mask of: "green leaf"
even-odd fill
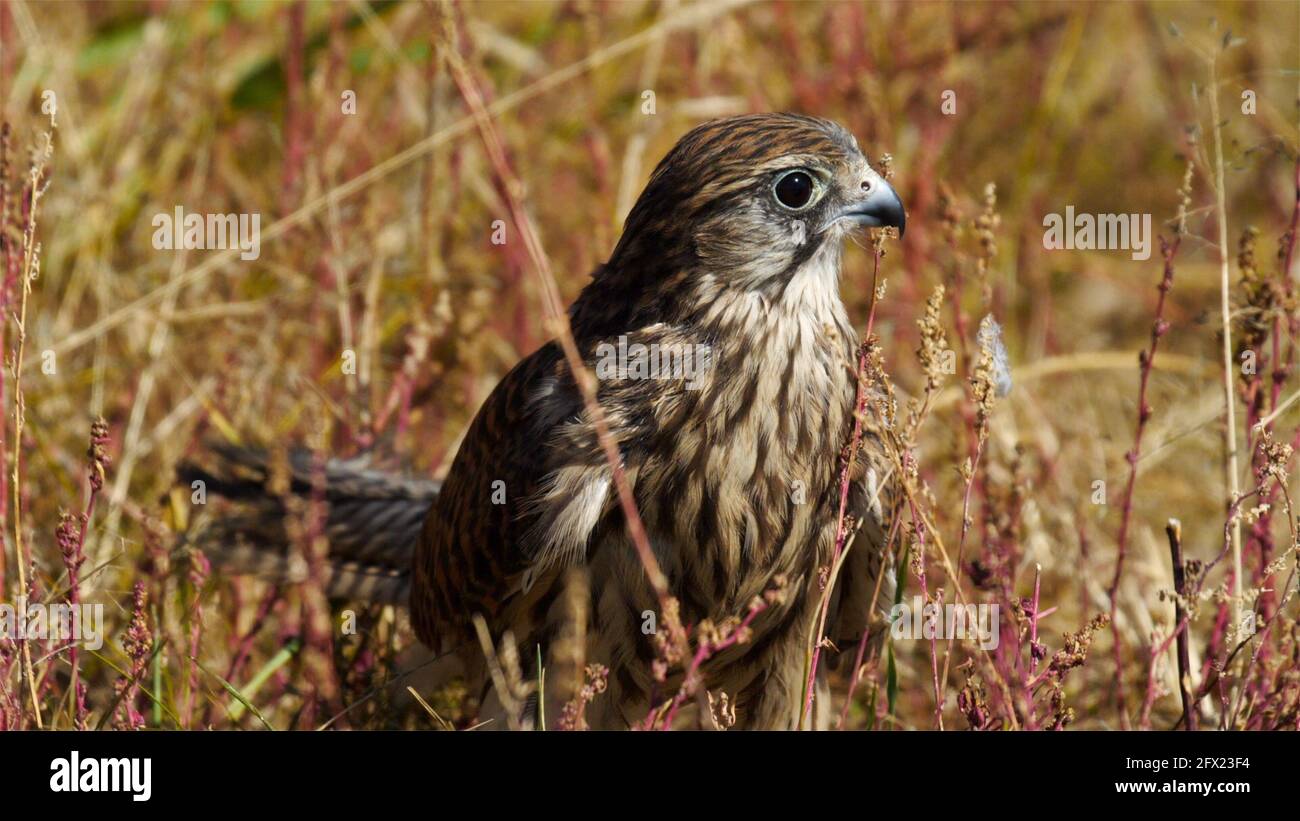
[[[258,709],[235,687],[219,675],[208,670],[194,657],[188,657],[200,670],[218,681],[226,691],[246,708],[269,730],[275,729]]]
[[[98,29],[77,56],[77,71],[82,74],[90,74],[116,67],[136,52],[142,40],[145,16],[120,17],[108,21]]]
[[[261,688],[272,675],[289,661],[297,653],[301,646],[301,642],[296,638],[291,640],[253,676],[241,691],[248,699],[254,698]],[[235,704],[230,711],[230,717],[237,722],[243,715],[243,704]]]

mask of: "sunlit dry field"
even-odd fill
[[[1294,728],[1300,724],[1295,457],[1300,438],[1295,237],[1300,169],[1300,5],[1292,3],[506,2],[12,2],[0,6],[0,102],[3,118],[3,407],[0,600],[104,604],[104,640],[98,649],[0,636],[0,728],[473,728],[473,695],[455,680],[426,685],[399,677],[414,638],[403,609],[326,599],[310,579],[284,582],[226,573],[182,537],[222,508],[176,478],[183,461],[206,462],[213,442],[316,450],[434,479],[444,475],[475,412],[500,377],[554,334],[539,273],[510,206],[521,204],[566,305],[613,250],[626,215],[658,160],[693,125],[743,112],[796,111],[843,123],[908,205],[905,237],[864,237],[847,248],[840,291],[856,327],[873,329],[907,442],[909,500],[893,538],[901,602],[998,604],[997,641],[909,636],[840,652],[830,691],[835,725],[849,729]],[[181,213],[258,215],[259,248],[160,248],[158,216]],[[1077,231],[1054,248],[1051,215],[1135,215],[1124,247],[1090,248]],[[1011,389],[991,394],[978,331],[986,315],[1002,325]],[[474,118],[465,78],[481,93],[490,128]],[[514,185],[484,146],[498,138]]]

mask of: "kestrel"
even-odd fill
[[[905,209],[892,187],[868,162],[851,133],[831,121],[793,114],[756,114],[712,121],[690,130],[660,162],[630,213],[617,246],[568,310],[573,337],[589,370],[646,534],[686,626],[743,615],[752,600],[779,585],[786,591],[754,619],[748,639],[710,658],[701,669],[703,688],[729,698],[738,728],[791,728],[799,725],[807,653],[839,522],[841,452],[852,431],[858,339],[839,296],[842,239],[861,227],[905,227]],[[636,727],[681,684],[681,670],[658,670],[653,625],[660,606],[630,539],[607,458],[560,346],[551,341],[518,363],[484,401],[442,483],[395,478],[350,462],[330,461],[326,479],[333,594],[407,601],[419,641],[434,651],[460,656],[466,673],[491,689],[473,619],[480,615],[494,641],[510,633],[530,677],[539,657],[546,668],[571,662],[573,595],[585,619],[578,656],[608,667],[607,691],[587,704],[585,718],[592,728]],[[865,628],[877,577],[889,564],[883,552],[889,509],[877,484],[890,473],[880,443],[868,434],[852,472],[847,510],[862,527],[832,592],[827,634],[834,644],[856,643]],[[284,531],[275,521],[278,501],[265,499],[259,456],[248,451],[225,452],[246,478],[206,475],[216,490],[255,502],[252,511],[218,522],[217,541],[272,565]],[[298,493],[309,487],[306,457],[294,457]]]

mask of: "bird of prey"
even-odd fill
[[[568,310],[573,339],[588,368],[651,547],[686,626],[745,614],[749,602],[782,583],[786,592],[754,618],[747,639],[709,658],[700,671],[703,688],[729,698],[737,728],[791,728],[801,725],[806,657],[834,547],[840,503],[840,456],[853,427],[857,338],[839,295],[842,240],[856,228],[906,225],[903,205],[892,187],[869,163],[852,135],[833,121],[773,112],[722,119],[694,127],[659,163],[627,219],[620,241]],[[578,585],[585,621],[580,656],[608,668],[607,691],[586,705],[585,721],[594,728],[635,727],[680,684],[682,671],[657,669],[652,623],[660,607],[628,532],[606,453],[559,343],[551,341],[518,363],[485,399],[442,483],[396,478],[351,462],[330,460],[325,471],[332,594],[407,602],[418,639],[436,653],[453,653],[491,689],[474,623],[477,615],[494,640],[509,632],[526,662],[554,663],[565,627],[567,588]],[[847,511],[862,526],[831,594],[827,634],[833,645],[857,641],[867,624],[872,593],[889,560],[883,553],[889,507],[877,483],[892,484],[881,444],[868,434],[851,471]],[[242,478],[187,468],[217,491],[258,504],[254,511],[222,520],[205,542],[266,557],[285,537],[259,482],[266,470],[256,453],[226,449],[225,456]],[[611,350],[627,355],[694,352],[693,368],[599,367]],[[294,492],[309,488],[307,458],[293,458]]]

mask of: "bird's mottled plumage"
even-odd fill
[[[709,684],[737,699],[742,724],[787,727],[792,721],[818,568],[829,563],[837,517],[837,454],[849,438],[856,385],[852,370],[857,339],[837,293],[842,237],[854,224],[839,215],[869,187],[885,187],[847,132],[831,122],[793,115],[759,115],[711,122],[688,133],[660,163],[629,216],[618,247],[569,310],[575,340],[591,368],[600,343],[659,345],[660,350],[707,345],[710,365],[698,379],[611,379],[598,381],[598,397],[620,449],[642,519],[687,624],[743,613],[747,602],[785,575],[795,595],[758,618],[753,642],[711,664]],[[489,397],[466,438],[427,520],[415,560],[412,608],[421,639],[437,647],[467,640],[470,614],[484,612],[497,634],[509,628],[524,647],[547,642],[547,610],[559,569],[576,563],[586,566],[593,605],[589,658],[610,666],[612,696],[591,707],[610,727],[640,720],[649,708],[653,643],[641,629],[643,612],[657,607],[628,538],[605,457],[559,347],[552,342],[518,364]],[[772,196],[773,179],[792,168],[814,171],[824,192],[812,207],[793,213]],[[880,518],[876,515],[854,554],[876,563]],[[853,487],[850,511],[862,518],[868,503],[861,471]],[[871,588],[875,567],[844,582],[847,589]],[[506,503],[491,504],[495,481],[505,481]]]
[[[620,242],[568,311],[574,337],[589,368],[595,369],[602,345],[644,345],[671,351],[708,349],[707,368],[678,378],[605,377],[597,382],[597,396],[620,451],[640,515],[686,625],[743,614],[748,602],[785,577],[789,596],[757,617],[750,640],[716,656],[704,668],[706,687],[726,692],[736,706],[738,727],[792,727],[797,720],[804,657],[819,596],[818,571],[830,563],[837,524],[839,453],[851,435],[857,338],[838,295],[842,238],[857,225],[903,225],[902,205],[843,128],[826,120],[790,114],[762,114],[713,121],[688,132],[659,164],[627,219]],[[560,579],[578,567],[590,601],[586,659],[610,667],[609,690],[586,709],[595,727],[625,727],[644,718],[656,698],[672,695],[653,681],[653,638],[643,632],[643,613],[658,607],[626,531],[605,455],[558,344],[549,343],[522,361],[495,387],[472,424],[423,524],[412,566],[410,607],[419,638],[433,649],[459,649],[471,666],[482,657],[470,619],[480,613],[495,637],[510,631],[528,659],[557,645]],[[832,598],[832,639],[851,642],[860,635],[880,567],[885,507],[871,489],[888,475],[878,445],[869,436],[853,471],[847,511],[864,524]]]

